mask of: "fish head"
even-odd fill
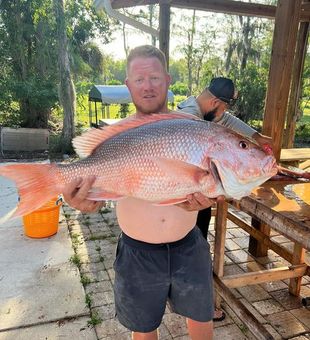
[[[227,198],[241,199],[243,197],[249,195],[254,188],[260,185],[277,173],[277,166],[276,161],[273,155],[268,154],[259,146],[245,137],[226,129],[223,134],[215,136],[209,151],[209,155],[210,169],[214,177],[221,183],[222,189]]]

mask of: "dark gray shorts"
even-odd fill
[[[116,259],[114,263],[115,277],[114,291],[116,311],[119,321],[127,328],[133,331],[146,333],[154,330],[160,325],[165,309],[168,300],[172,309],[176,313],[197,321],[203,322],[212,321],[214,309],[213,300],[213,287],[212,266],[209,245],[196,226],[189,234],[179,241],[165,244],[151,244],[135,240],[124,234],[120,237],[117,249]]]

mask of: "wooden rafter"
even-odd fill
[[[112,7],[115,9],[138,6],[156,4],[169,4],[173,7],[188,9],[192,9],[230,14],[249,16],[254,16],[274,19],[276,12],[276,6],[256,3],[248,3],[240,1],[224,0],[111,0]],[[303,3],[301,8],[300,17],[300,21],[310,21],[310,7],[308,3]]]

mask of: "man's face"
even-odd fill
[[[137,109],[137,113],[150,114],[150,113],[167,112],[167,93],[170,82],[170,76],[165,71],[163,66],[157,58],[147,58],[139,57],[134,59],[133,59],[129,65],[127,78],[125,82],[131,94],[132,99]]]

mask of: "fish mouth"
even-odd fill
[[[250,194],[253,189],[264,182],[273,175],[276,170],[276,163],[269,160],[269,164],[266,163],[266,167],[264,171],[259,174],[252,174],[245,178],[241,178],[230,169],[226,167],[221,166],[221,163],[215,160],[210,161],[210,168],[214,177],[218,182],[221,186],[227,197],[239,199]]]
[[[221,184],[222,186],[222,180],[220,175],[220,171],[219,173],[218,168],[215,162],[213,161],[211,161],[210,164],[210,168],[213,175],[216,181],[217,179]]]

